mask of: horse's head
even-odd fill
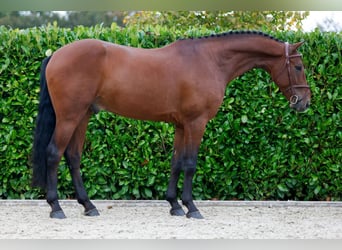
[[[279,61],[273,64],[271,68],[271,74],[273,79],[279,87],[281,91],[285,96],[290,103],[290,107],[294,109],[299,112],[305,111],[309,107],[310,103],[311,96],[311,92],[306,80],[302,58],[301,54],[297,53],[297,48],[301,46],[304,43],[302,42],[294,44],[284,43],[284,54]]]

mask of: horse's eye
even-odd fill
[[[300,65],[296,65],[295,68],[297,71],[301,71],[302,70],[302,66]]]

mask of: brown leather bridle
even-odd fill
[[[290,102],[290,104],[294,105],[298,103],[304,99],[309,93],[311,91],[306,91],[305,95],[301,98],[300,98],[294,93],[294,89],[297,88],[305,88],[309,89],[309,86],[306,84],[294,84],[294,81],[291,75],[290,59],[292,58],[301,57],[303,56],[301,54],[289,55],[289,43],[287,42],[285,42],[285,57],[286,61],[285,65],[287,69],[289,80],[289,84],[288,88],[286,88],[285,92],[291,91],[291,95],[289,100]]]

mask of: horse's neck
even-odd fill
[[[215,54],[216,62],[227,83],[246,72],[254,68],[262,68],[270,73],[272,63],[282,55],[281,43],[280,43],[269,38],[258,37],[245,37],[229,39],[222,39],[209,45],[212,54]]]

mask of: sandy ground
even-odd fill
[[[39,239],[342,239],[342,202],[221,202],[197,201],[197,205],[205,219],[201,220],[170,216],[168,203],[163,201],[94,201],[101,215],[97,217],[87,217],[83,215],[83,208],[74,201],[60,201],[67,218],[63,220],[49,219],[50,208],[45,201],[22,201],[0,200],[0,239],[26,239],[30,238]]]

